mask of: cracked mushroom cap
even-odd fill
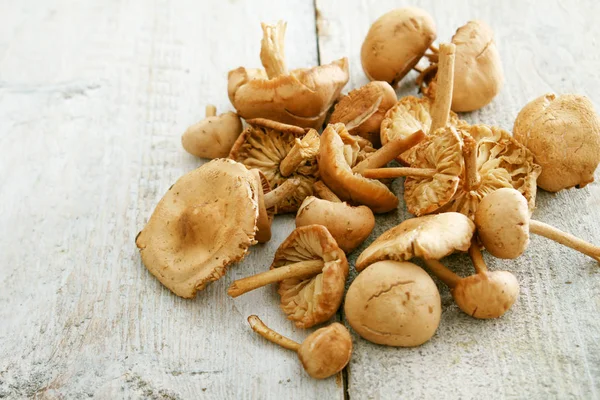
[[[183,176],[172,186],[158,204],[148,222],[136,239],[136,245],[140,250],[142,261],[149,271],[164,285],[177,295],[186,298],[192,298],[210,282],[217,280],[225,274],[227,266],[242,259],[250,246],[254,243],[258,213],[257,185],[253,176],[242,164],[226,159],[218,159],[207,163]]]
[[[457,251],[465,252],[469,249],[475,229],[475,225],[469,218],[462,214],[453,212],[449,212],[405,220],[401,224],[386,231],[361,253],[356,262],[356,271],[361,271],[375,262],[384,260],[407,261],[414,257],[438,260]]]
[[[435,283],[423,269],[409,262],[380,261],[371,265],[358,275],[349,287],[345,300],[344,312],[350,326],[362,337],[374,343],[391,346],[408,347],[418,346],[429,340],[435,333],[439,325],[441,314],[441,302],[439,292]]]
[[[296,327],[307,328],[326,321],[332,317],[340,306],[344,292],[346,278],[348,274],[348,264],[345,254],[338,246],[334,239],[324,226],[318,225],[309,225],[295,229],[291,234],[280,246],[275,254],[271,269],[302,261],[313,260],[321,260],[325,263],[322,272],[314,276],[299,278],[289,278],[280,282],[278,292],[281,298],[280,306],[289,319],[295,322]]]
[[[398,205],[398,199],[389,189],[386,185],[377,180],[366,178],[359,174],[351,171],[358,159],[352,155],[359,153],[351,149],[358,146],[353,142],[344,125],[339,123],[334,125],[328,125],[321,137],[321,145],[319,155],[320,174],[323,181],[334,193],[342,199],[357,204],[366,205],[376,213],[383,213],[395,209]]]

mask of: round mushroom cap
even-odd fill
[[[417,64],[436,37],[436,26],[431,16],[424,10],[414,7],[407,7],[392,10],[378,18],[371,26],[361,47],[361,59],[363,70],[369,79],[384,81],[395,85]]]
[[[243,129],[242,122],[236,113],[232,112],[227,112],[217,116],[208,117],[197,123],[189,127],[182,136],[182,145],[187,152],[198,157],[211,159],[227,157],[233,145],[239,136]]]
[[[520,192],[511,188],[502,188],[487,195],[483,198],[475,214],[474,220],[477,227],[478,235],[482,243],[489,253],[496,257],[506,259],[513,259],[518,257],[527,249],[529,242],[529,231],[530,211],[526,200]]]
[[[346,296],[344,311],[349,324],[360,336],[374,343],[392,346],[409,347],[418,346],[426,342],[433,336],[439,325],[441,314],[441,301],[437,287],[429,275],[417,265],[407,262],[381,261],[371,265],[358,275],[349,288]]]
[[[339,246],[344,252],[349,253],[361,244],[369,236],[375,225],[375,219],[373,213],[368,207],[364,206],[353,207],[344,202],[333,202],[310,196],[304,200],[299,209],[296,218],[296,227],[316,224],[320,224],[326,227],[336,241]]]
[[[515,276],[511,273],[507,271],[500,271],[488,272],[490,271],[477,274],[461,279],[452,291],[453,298],[461,310],[472,317],[483,319],[497,318],[503,315],[506,311],[510,309],[517,299],[519,294],[519,284]]]
[[[256,224],[258,216],[258,202],[256,181],[253,176],[242,164],[226,159],[218,159],[207,163],[181,177],[169,190],[159,202],[148,222],[136,239],[136,244],[140,251],[142,260],[146,267],[164,285],[177,295],[186,298],[193,298],[198,290],[202,290],[209,283],[218,279],[225,274],[228,265],[241,260],[245,255],[249,246],[255,243]]]
[[[398,198],[391,192],[387,186],[380,181],[366,178],[359,174],[352,171],[352,167],[357,160],[349,160],[347,149],[341,135],[349,136],[343,123],[328,126],[322,133],[319,155],[319,167],[321,178],[326,185],[341,199],[356,204],[367,205],[374,213],[383,213],[395,209],[398,205]]]
[[[305,339],[298,351],[298,356],[304,368],[310,376],[316,379],[325,379],[341,371],[348,363],[350,359],[352,351],[352,340],[348,331],[342,324],[335,322],[328,326],[318,329]]]
[[[581,188],[594,181],[594,173],[600,161],[600,117],[595,113],[593,105],[586,96],[570,94],[558,96],[554,94],[546,94],[528,103],[519,113],[515,121],[513,131],[515,139],[524,145],[533,153],[536,162],[543,168],[536,184],[543,189],[551,192],[555,192],[573,187]]]
[[[295,229],[290,235],[280,246],[275,254],[271,269],[302,261],[313,260],[323,260],[324,266],[321,273],[311,277],[293,278],[286,279],[280,282],[278,292],[281,298],[280,306],[289,319],[295,322],[296,327],[307,328],[326,321],[335,314],[341,303],[345,287],[345,283],[348,272],[348,264],[345,254],[338,246],[334,239],[324,226],[318,225],[309,225]]]
[[[375,262],[384,260],[407,261],[414,257],[438,260],[457,251],[465,252],[469,249],[475,229],[475,225],[469,218],[462,214],[453,212],[449,212],[405,220],[401,224],[386,231],[361,253],[356,262],[356,271],[361,271]]]

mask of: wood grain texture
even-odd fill
[[[511,312],[500,320],[488,321],[474,320],[462,313],[453,302],[447,289],[440,284],[444,312],[438,332],[430,342],[416,349],[387,348],[369,343],[355,335],[355,349],[349,369],[349,398],[360,399],[416,398],[430,399],[507,398],[599,398],[600,392],[600,268],[592,259],[535,236],[526,254],[517,260],[495,260],[485,255],[491,269],[506,269],[516,274],[521,284],[520,298]],[[350,58],[351,82],[346,91],[368,82],[360,66],[360,47],[370,25],[376,18],[392,8],[409,5],[422,7],[433,15],[438,27],[438,40],[449,41],[456,28],[473,19],[483,19],[494,29],[506,76],[505,87],[493,103],[479,111],[461,116],[469,121],[496,124],[510,131],[519,109],[530,100],[547,92],[586,94],[600,108],[600,49],[597,39],[600,35],[600,28],[592,16],[600,13],[600,3],[591,0],[576,2],[558,1],[519,2],[515,0],[499,2],[467,1],[355,1],[317,0],[318,30],[321,61],[325,63],[344,55]],[[540,192],[534,217],[596,243],[600,243],[600,183],[596,182],[581,190],[570,190],[555,194]],[[351,262],[379,234],[410,216],[402,202],[397,212],[378,218],[378,224],[369,241],[350,256]],[[448,265],[463,276],[473,274],[464,255],[448,258]],[[414,82],[417,73],[413,72],[400,83],[399,95],[416,94]],[[393,187],[402,197],[402,184],[397,180]]]

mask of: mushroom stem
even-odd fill
[[[368,157],[353,167],[352,172],[361,174],[368,169],[378,168],[384,166],[389,162],[393,160],[398,156],[419,143],[426,137],[422,130],[418,130],[409,136],[395,139],[390,141]]]
[[[554,227],[539,221],[534,220],[530,220],[529,227],[530,232],[542,236],[587,255],[593,258],[600,263],[600,247],[596,246],[576,237],[573,235],[560,230]]]
[[[438,129],[446,126],[448,121],[453,95],[453,84],[454,72],[455,54],[456,46],[451,43],[445,43],[440,45],[439,54],[439,59],[437,77],[437,86],[434,100],[431,112],[432,120],[430,132],[434,132]]]
[[[282,201],[289,197],[296,189],[300,182],[296,179],[289,179],[284,181],[281,185],[269,192],[264,195],[264,203],[266,210],[274,207]]]
[[[464,144],[463,147],[463,151],[465,174],[465,179],[464,186],[466,191],[468,192],[477,188],[480,183],[480,177],[478,172],[477,163],[477,150],[476,141],[470,136],[465,136],[463,139]]]
[[[331,202],[342,203],[341,199],[332,191],[323,182],[319,180],[313,184],[313,190],[316,196],[323,200],[326,200]]]
[[[285,63],[284,40],[287,23],[279,20],[276,25],[272,25],[261,23],[263,34],[263,38],[261,41],[261,48],[260,57],[269,79],[275,78],[279,76],[288,74],[287,68]]]
[[[278,345],[284,348],[297,352],[300,348],[300,344],[274,331],[270,328],[264,324],[264,323],[259,317],[255,315],[250,315],[247,320],[253,331],[254,331],[269,341]]]
[[[447,285],[452,290],[459,282],[463,278],[461,278],[437,260],[429,259],[428,261],[426,258],[425,263],[432,272],[435,275]]]
[[[216,116],[216,108],[214,105],[210,104],[206,106],[205,111],[205,116],[208,117]]]
[[[302,163],[311,158],[316,156],[319,150],[320,137],[316,130],[312,129],[301,139],[296,139],[294,146],[280,163],[279,169],[282,176],[286,177],[293,173]]]
[[[228,289],[228,294],[232,297],[237,297],[243,294],[258,288],[287,279],[294,278],[298,278],[317,275],[323,270],[324,264],[323,260],[306,260],[271,269],[268,271],[249,277],[234,281]]]
[[[486,264],[479,246],[476,240],[473,240],[468,252],[473,264],[475,269],[478,274],[484,273],[488,271],[487,265]]]
[[[362,174],[365,178],[376,179],[395,178],[408,176],[413,177],[423,177],[421,178],[433,177],[438,172],[434,169],[419,168],[405,167],[400,167],[396,168],[383,168],[371,169],[365,170]]]
[[[435,54],[439,53],[440,50],[435,46],[433,44],[429,46],[429,50],[433,53]]]

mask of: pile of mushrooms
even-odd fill
[[[588,98],[576,95],[544,95],[527,104],[516,118],[512,134],[498,127],[465,122],[455,112],[473,111],[489,104],[503,87],[502,67],[491,28],[481,21],[471,21],[459,28],[450,42],[435,47],[436,27],[431,15],[415,7],[389,11],[371,25],[361,48],[363,71],[372,82],[341,95],[349,75],[347,59],[308,69],[288,70],[284,56],[285,23],[264,24],[260,55],[264,69],[237,68],[228,75],[228,96],[235,110],[216,115],[216,107],[207,105],[205,119],[189,127],[180,139],[185,150],[198,157],[213,159],[178,179],[162,198],[136,240],[143,264],[161,283],[179,297],[192,298],[209,283],[222,278],[229,266],[242,260],[252,246],[272,240],[271,227],[278,214],[294,212],[296,227],[276,250],[271,265],[263,271],[231,282],[227,291],[232,298],[277,283],[281,312],[301,330],[327,323],[298,344],[267,327],[255,314],[247,317],[252,330],[268,340],[296,352],[306,373],[320,380],[339,373],[350,362],[353,340],[347,328],[336,321],[342,302],[344,319],[357,335],[376,344],[403,347],[419,346],[434,338],[441,319],[442,303],[436,282],[427,271],[447,286],[456,306],[446,306],[447,311],[459,310],[479,320],[504,316],[518,300],[520,285],[508,262],[505,271],[489,270],[482,251],[495,258],[515,259],[526,251],[531,233],[541,235],[600,261],[600,247],[532,218],[538,187],[551,192],[589,185],[600,162],[600,120]],[[404,205],[415,217],[400,221],[377,238],[370,238],[378,221],[375,214],[392,212]],[[416,81],[425,97],[409,96],[398,99],[394,88],[413,68],[419,72]],[[463,278],[444,264],[443,259],[451,255],[473,266],[474,274]],[[392,178],[404,178],[404,204],[390,186]],[[354,266],[348,264],[349,254],[361,249]],[[351,283],[346,281],[353,266],[358,274]],[[416,66],[422,58],[430,62],[427,68]]]

